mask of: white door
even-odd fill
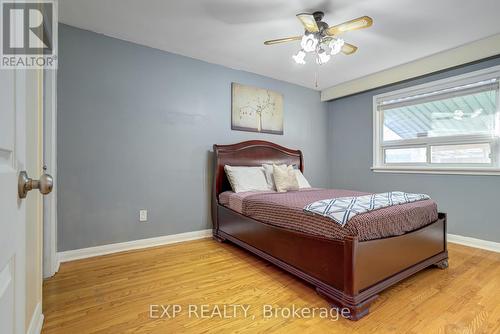
[[[25,152],[16,138],[25,131],[23,110],[16,110],[16,92],[15,77],[20,74],[12,70],[0,70],[0,216],[0,333],[16,333],[21,332],[25,325],[25,289],[24,285],[25,269],[25,212],[24,205],[18,197],[17,184],[19,163],[23,163],[18,160]]]
[[[41,264],[41,219],[42,215],[41,196],[38,191],[32,191],[24,200],[18,197],[18,179],[20,171],[27,170],[30,177],[38,179],[41,172],[41,150],[42,140],[40,127],[43,111],[40,97],[43,85],[41,71],[33,70],[11,70],[0,70],[0,330],[0,334],[24,333],[28,330],[38,330],[43,319],[41,312],[41,287],[42,283]]]

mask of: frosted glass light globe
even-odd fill
[[[318,43],[318,39],[312,34],[307,34],[302,37],[301,44],[302,49],[306,52],[310,52],[315,51],[316,47]]]
[[[306,54],[301,49],[297,54],[292,56],[292,57],[298,65],[299,64],[304,64],[306,63],[304,59]]]
[[[317,55],[316,61],[319,65],[327,63],[330,59],[332,57],[323,50],[320,50]]]
[[[335,55],[339,53],[342,49],[345,43],[343,39],[339,38],[340,39],[332,39],[329,44],[329,46],[331,49],[331,55]]]

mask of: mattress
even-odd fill
[[[327,217],[303,213],[303,207],[308,204],[320,200],[338,197],[356,196],[367,195],[368,193],[337,189],[322,189],[313,188],[284,193],[270,192],[251,192],[235,193],[231,191],[222,192],[219,196],[219,203],[246,216],[267,224],[301,232],[339,240],[349,236],[356,236],[361,240],[369,240],[400,235],[417,229],[432,223],[438,219],[437,204],[432,200],[426,200],[388,207],[355,216],[343,227]]]

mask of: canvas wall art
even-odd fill
[[[232,83],[232,121],[231,128],[235,130],[257,132],[283,135],[283,95],[277,92],[267,89],[249,86],[236,83]]]

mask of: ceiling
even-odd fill
[[[380,71],[483,38],[500,33],[500,23],[498,16],[500,9],[500,0],[461,1],[453,0],[332,0],[186,0],[182,1],[166,0],[59,0],[59,20],[63,23],[125,40],[229,67],[259,74],[319,90]],[[263,44],[264,40],[303,34],[303,28],[294,15],[301,12],[310,12],[321,9],[325,13],[324,21],[332,25],[363,15],[371,16],[375,22],[370,29],[348,32],[343,37],[346,41],[359,47],[357,52],[352,56],[338,55],[325,65],[318,66],[311,61],[305,65],[297,65],[290,56],[300,49],[298,42],[269,46]],[[318,87],[315,87],[315,72],[319,68]]]

